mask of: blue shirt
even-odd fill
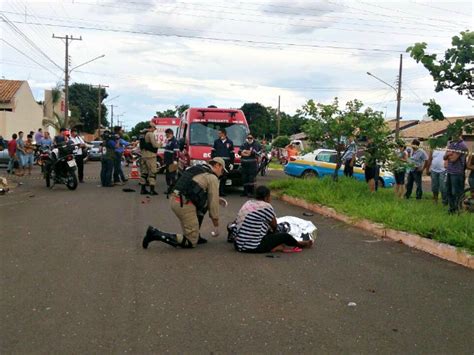
[[[164,149],[164,164],[167,165],[172,164],[174,161],[176,156],[179,151],[178,143],[177,139],[173,136],[170,140],[167,141],[165,146]]]
[[[357,147],[354,141],[348,145],[348,146],[342,157],[342,161],[348,160],[353,158],[354,155],[357,151]]]
[[[50,138],[46,139],[47,138],[42,138],[39,143],[40,143],[41,146],[45,146],[50,147],[52,146],[52,140]]]
[[[233,160],[234,158],[234,146],[232,140],[231,140],[227,138],[223,141],[219,138],[214,141],[214,143],[211,154],[212,157],[221,157],[225,159]]]
[[[412,155],[409,159],[409,161],[415,165],[411,170],[413,171],[422,169],[424,165],[424,163],[427,159],[427,156],[425,152],[421,149],[416,149],[418,150],[414,151]]]
[[[115,152],[122,154],[124,151],[124,147],[128,146],[130,143],[125,140],[121,138],[119,140],[119,147],[117,147],[115,148]]]
[[[447,171],[450,174],[459,174],[463,175],[465,173],[466,165],[466,154],[461,154],[457,160],[456,161],[452,161],[448,160]],[[454,141],[449,144],[448,149],[449,150],[460,151],[468,153],[468,149],[466,145],[463,140],[458,140],[460,141],[454,142]]]

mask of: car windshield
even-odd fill
[[[244,142],[246,138],[247,134],[247,127],[242,124],[236,124],[224,122],[203,122],[201,123],[192,123],[190,127],[190,144],[194,145],[213,146],[214,142],[218,137],[218,133],[219,129],[224,128],[226,129],[227,135],[233,142],[235,147],[240,147]]]
[[[336,154],[331,152],[322,152],[317,155],[316,160],[319,161],[330,163],[336,163]]]

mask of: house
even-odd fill
[[[421,121],[418,120],[400,120],[399,126],[399,130],[400,132],[416,125]],[[391,135],[395,134],[397,120],[396,119],[393,119],[386,121],[386,125],[390,131]]]
[[[438,121],[429,119],[425,119],[421,121],[416,125],[408,128],[400,132],[400,137],[409,142],[413,139],[418,139],[421,141],[425,141],[431,138],[437,137],[443,135],[446,131],[449,124],[454,122],[457,120],[465,120],[474,121],[474,116],[462,116],[446,117],[443,121]],[[466,143],[469,149],[472,150],[474,146],[474,134],[469,134],[466,132],[464,132],[463,136]]]
[[[2,79],[0,82],[0,134],[7,139],[11,138],[12,134],[21,131],[27,133],[31,131],[36,131],[42,126],[43,114],[43,109],[42,105],[37,103],[34,97],[27,81],[9,80]]]

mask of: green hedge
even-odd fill
[[[295,197],[301,198],[309,202],[325,205],[352,217],[363,218],[379,223],[393,229],[415,233],[421,236],[432,239],[474,252],[474,213],[463,213],[459,215],[448,215],[447,208],[441,204],[437,205],[432,202],[432,193],[424,193],[424,198],[418,201],[413,197],[409,200],[395,198],[393,189],[380,189],[375,193],[369,193],[367,185],[363,182],[341,177],[336,183],[330,178],[307,180],[292,178],[278,180],[272,181],[270,187],[280,193]]]

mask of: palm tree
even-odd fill
[[[44,127],[53,127],[58,133],[61,128],[65,128],[65,121],[64,117],[59,116],[55,111],[56,105],[60,102],[61,98],[61,90],[58,85],[57,87],[51,90],[51,94],[52,106],[53,117],[50,117],[43,119],[42,123]],[[68,123],[71,127],[79,123],[76,118],[70,117]]]

